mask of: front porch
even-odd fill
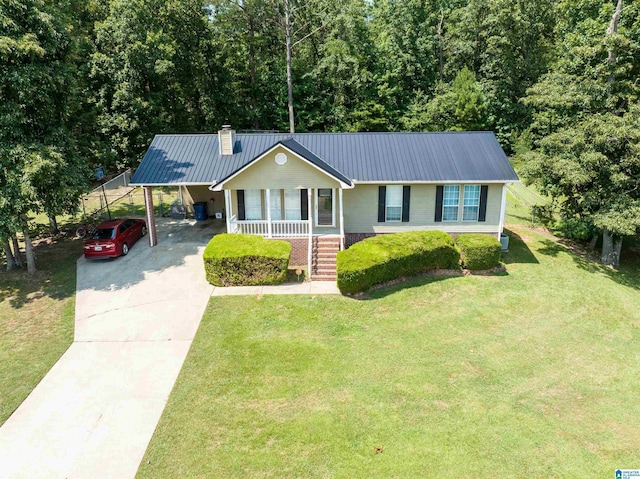
[[[337,252],[344,248],[344,224],[342,188],[307,188],[277,189],[268,189],[224,190],[225,215],[228,233],[257,235],[268,238],[288,240],[293,245],[291,265],[307,268],[310,279],[335,279],[335,265]]]

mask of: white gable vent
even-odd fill
[[[235,130],[232,130],[230,125],[223,125],[221,130],[218,131],[219,149],[219,155],[232,155],[236,139],[236,134]]]

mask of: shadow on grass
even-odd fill
[[[352,296],[353,299],[365,301],[381,299],[399,292],[419,287],[457,277],[461,277],[463,275],[442,275],[424,274],[406,278],[402,278],[386,284],[377,286],[373,289],[359,295]]]
[[[556,257],[561,253],[568,253],[572,260],[579,268],[594,274],[600,274],[605,276],[619,284],[636,289],[640,289],[640,274],[638,271],[638,253],[632,248],[627,249],[622,253],[621,260],[622,258],[620,270],[615,270],[598,262],[598,257],[592,252],[578,243],[568,240],[560,239],[556,241],[549,239],[544,239],[540,241],[543,246],[537,250],[539,253],[547,256]]]
[[[509,252],[502,254],[502,261],[506,264],[539,264],[539,262],[527,245],[523,238],[512,230],[505,229],[505,234],[509,235]]]
[[[35,247],[36,261],[38,269],[35,275],[29,275],[24,268],[7,272],[5,271],[0,272],[0,302],[8,300],[10,306],[16,309],[46,296],[54,299],[61,300],[72,296],[75,292],[76,260],[82,252],[82,244],[79,240],[59,237],[40,242]]]

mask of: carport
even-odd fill
[[[135,183],[135,175],[130,184],[133,186],[141,186],[144,192],[145,210],[145,215],[149,233],[149,245],[153,247],[158,244],[158,236],[154,211],[154,187],[178,187],[179,203],[183,206],[187,217],[194,217],[194,204],[201,203],[204,207],[208,218],[214,221],[224,222],[225,216],[225,200],[223,192],[214,192],[209,190],[209,184],[156,184],[152,185]]]

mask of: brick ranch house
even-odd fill
[[[499,237],[503,230],[507,185],[519,180],[507,157],[492,132],[402,133],[256,133],[238,134],[227,125],[216,134],[196,134],[156,135],[132,178],[131,185],[144,186],[151,245],[156,245],[151,191],[154,186],[179,186],[183,204],[189,208],[196,202],[206,202],[209,216],[217,214],[226,220],[227,233],[244,233],[290,241],[293,246],[290,264],[310,270],[312,279],[331,279],[335,277],[335,253],[362,239],[378,234],[417,230],[441,230],[451,234],[470,233],[489,233]]]

